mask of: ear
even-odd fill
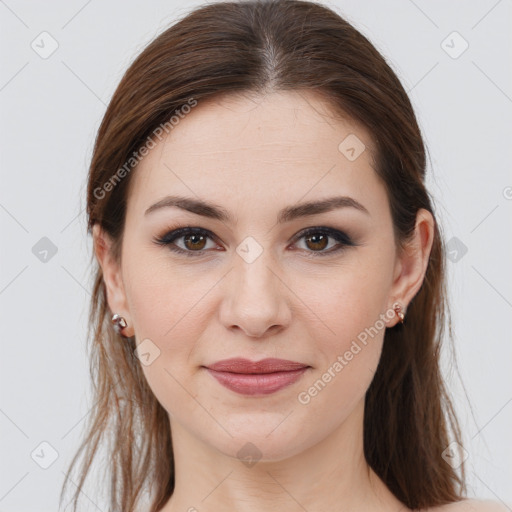
[[[393,303],[397,302],[402,305],[402,313],[406,313],[407,306],[418,292],[423,282],[426,271],[433,242],[435,230],[435,222],[431,213],[424,209],[420,209],[417,214],[414,233],[399,256],[395,266],[394,278],[390,297],[394,297]]]
[[[120,266],[113,256],[112,251],[112,241],[108,234],[103,231],[99,224],[95,224],[92,229],[93,243],[95,255],[102,270],[103,278],[105,285],[108,305],[112,313],[116,313],[124,317],[128,325],[123,330],[123,334],[127,336],[134,336],[133,324],[130,317]]]

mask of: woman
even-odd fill
[[[109,443],[107,470],[111,511],[331,510],[402,511],[507,510],[499,503],[467,499],[460,430],[440,372],[439,357],[446,312],[444,245],[425,183],[425,148],[411,104],[397,77],[368,40],[334,12],[316,3],[288,0],[265,2],[226,2],[200,7],[156,38],[130,66],[111,100],[96,139],[88,183],[88,213],[97,267],[91,312],[92,370],[96,394],[86,439],[77,454],[85,454],[74,505],[102,441]]]

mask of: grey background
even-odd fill
[[[79,442],[81,430],[90,407],[88,362],[85,350],[85,333],[91,285],[89,270],[91,240],[85,236],[84,194],[87,170],[95,134],[110,97],[131,60],[157,34],[199,2],[167,1],[72,1],[28,2],[0,0],[1,68],[0,72],[1,148],[0,226],[2,231],[0,285],[1,340],[0,363],[0,512],[55,511],[64,472]],[[505,501],[512,510],[512,444],[511,440],[512,406],[510,322],[512,310],[511,239],[512,182],[511,163],[512,77],[511,0],[460,1],[390,0],[378,2],[341,0],[328,3],[372,40],[399,75],[414,104],[429,152],[429,184],[451,252],[450,273],[451,299],[459,369],[470,400],[470,404],[445,351],[444,368],[464,429],[464,446],[468,454],[470,496]],[[91,510],[106,510],[106,506],[91,493]],[[41,443],[47,441],[59,456],[46,470],[40,466],[51,463],[52,449]],[[36,52],[50,51],[53,38],[59,47],[45,59]],[[39,36],[44,30],[52,36]]]

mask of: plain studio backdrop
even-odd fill
[[[2,231],[0,289],[1,334],[0,409],[0,510],[12,512],[55,512],[65,469],[76,449],[91,404],[86,341],[86,326],[91,286],[88,264],[92,248],[84,214],[86,174],[97,129],[114,90],[128,65],[150,40],[186,12],[204,2],[159,0],[145,2],[85,0],[38,2],[0,1],[1,39],[0,102],[1,114],[1,154],[0,223]],[[326,3],[362,31],[385,56],[410,94],[428,150],[428,182],[449,248],[449,281],[457,358],[470,403],[445,349],[442,365],[464,429],[470,496],[512,502],[512,428],[512,395],[510,321],[512,317],[512,172],[511,122],[512,118],[512,8],[510,0],[452,1],[400,0],[372,1],[341,0]],[[107,510],[103,502],[91,496],[90,510]]]

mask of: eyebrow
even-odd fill
[[[286,207],[280,211],[276,220],[280,224],[291,221],[298,218],[319,214],[341,208],[354,208],[368,215],[370,215],[368,210],[360,203],[351,197],[345,196],[336,196],[324,199]],[[227,210],[217,204],[192,198],[181,196],[167,196],[151,206],[146,210],[144,216],[163,208],[176,207],[201,216],[225,222],[232,223],[234,220]]]

